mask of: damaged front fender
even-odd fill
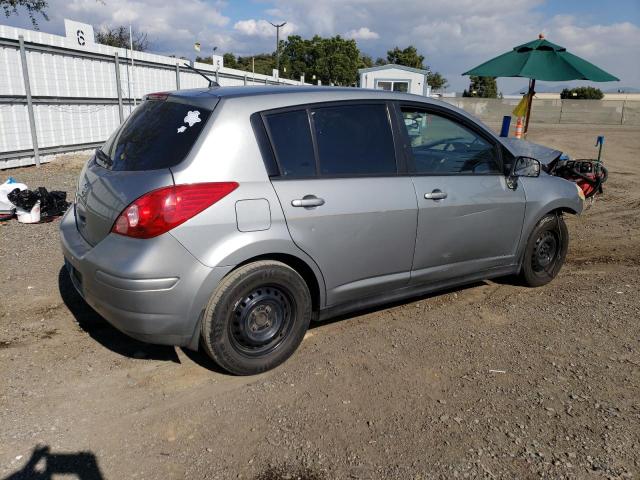
[[[546,166],[561,156],[563,152],[548,147],[524,140],[519,139],[512,137],[505,138],[501,137],[499,139],[505,147],[515,157],[521,156],[535,158],[542,164]]]

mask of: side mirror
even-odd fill
[[[507,177],[507,186],[514,190],[517,188],[518,180],[517,182],[518,177],[538,177],[540,174],[541,165],[539,161],[530,157],[518,156],[511,167],[509,175]]]
[[[530,157],[519,156],[515,160],[511,174],[512,177],[538,177],[540,174],[541,165],[538,160]]]

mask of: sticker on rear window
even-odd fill
[[[200,122],[202,120],[198,117],[200,116],[200,112],[196,110],[197,111],[188,111],[187,115],[184,119],[184,122],[189,124],[189,127],[191,127],[196,123]]]
[[[194,111],[188,111],[187,114],[184,119],[183,122],[188,124],[189,127],[191,127],[197,123],[201,122],[200,116],[200,112],[196,110]],[[188,128],[183,125],[177,129],[177,133],[183,133]]]

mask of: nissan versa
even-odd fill
[[[220,366],[235,374],[253,374],[273,368],[293,355],[311,321],[482,279],[519,273],[528,286],[544,285],[558,275],[568,248],[568,234],[562,214],[582,212],[584,196],[575,184],[552,174],[561,152],[523,141],[499,138],[475,118],[445,103],[407,94],[351,88],[294,87],[225,87],[151,94],[85,165],[80,175],[76,199],[60,225],[63,251],[72,282],[85,300],[108,321],[129,336],[148,342],[204,349]]]

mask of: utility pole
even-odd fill
[[[137,104],[135,93],[135,86],[134,67],[133,48],[133,44],[132,27],[130,24],[129,29],[130,42],[131,62],[131,82],[133,85],[133,102],[135,108]]]
[[[278,70],[278,75],[279,73],[279,32],[281,27],[285,26],[287,22],[283,22],[280,24],[275,24],[269,21],[270,24],[275,27],[277,32],[276,41],[276,70]]]

